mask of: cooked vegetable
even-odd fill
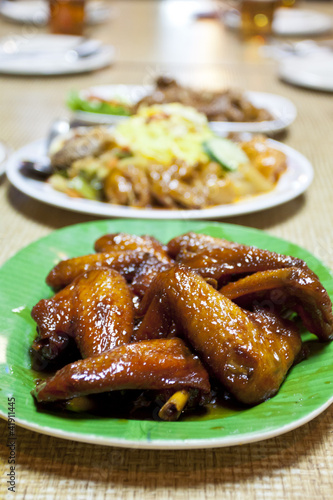
[[[68,95],[67,100],[67,104],[70,109],[75,110],[79,110],[87,112],[105,114],[127,116],[131,115],[131,107],[125,103],[121,103],[120,100],[106,101],[101,99],[96,96],[91,96],[83,97],[78,91],[72,90]]]
[[[233,171],[237,170],[240,165],[250,162],[247,156],[241,148],[236,144],[230,140],[223,138],[214,137],[204,142],[203,144],[205,152],[207,153],[212,160],[217,162],[227,171]]]

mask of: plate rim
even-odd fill
[[[329,408],[333,402],[333,394],[332,397],[325,403],[305,416],[294,421],[279,428],[260,433],[253,432],[242,434],[241,437],[237,436],[232,436],[216,438],[166,440],[156,439],[152,441],[146,440],[128,440],[124,438],[107,438],[92,434],[86,435],[54,428],[47,426],[41,426],[16,417],[15,422],[21,427],[28,430],[53,437],[89,444],[135,449],[172,450],[181,450],[210,448],[221,448],[237,446],[259,442],[278,437],[299,428],[313,420]],[[0,409],[0,416],[3,420],[8,421],[7,415]]]
[[[254,430],[235,436],[229,435],[209,438],[183,439],[150,439],[146,436],[140,436],[135,439],[118,438],[114,436],[108,437],[85,432],[80,434],[59,428],[54,428],[47,425],[40,425],[22,418],[16,417],[17,424],[27,429],[43,434],[58,438],[73,440],[86,443],[127,448],[165,450],[216,448],[253,443],[279,436],[300,427],[315,418],[326,410],[333,402],[333,393],[326,400],[326,401],[299,418],[281,426],[262,431]],[[271,235],[265,231],[249,227],[234,224],[205,221],[187,221],[180,220],[172,222],[179,225],[172,231],[178,233],[186,228],[200,233],[206,233],[213,230],[234,232],[234,240],[246,238],[263,238],[269,247],[278,243],[293,246],[293,251],[304,252],[307,260],[312,259],[320,266],[322,272],[328,273],[328,278],[333,280],[333,276],[331,270],[308,250],[283,238]],[[20,250],[0,267],[0,278],[2,279],[2,268],[20,254],[22,255],[32,247],[47,243],[53,240],[55,234],[56,244],[60,244],[63,239],[63,233],[69,233],[73,231],[83,231],[90,226],[94,232],[98,233],[115,224],[122,228],[125,219],[117,219],[115,220],[100,220],[76,224],[72,226],[67,226],[51,232],[47,235],[43,236]],[[209,425],[213,422],[220,423],[223,417],[212,420],[201,421],[205,425]],[[0,407],[0,418],[8,419],[5,413]],[[141,224],[148,226],[150,222],[141,218]],[[198,421],[187,421],[187,425],[197,425]],[[126,222],[137,223],[132,219],[127,219]],[[166,424],[163,422],[149,422],[153,424]],[[140,425],[141,420],[135,420],[133,421]],[[6,362],[8,362],[7,353],[6,354]]]
[[[32,56],[25,58],[15,60],[15,64],[11,66],[11,60],[7,59],[10,65],[6,64],[6,60],[0,60],[0,75],[4,74],[24,76],[41,76],[72,75],[90,72],[107,67],[115,61],[115,47],[110,44],[102,44],[98,52],[88,57],[79,59],[73,63],[65,65],[58,62],[58,67],[56,64],[45,68],[42,63],[43,59],[38,62],[38,57],[37,59]],[[39,39],[51,39],[55,37],[60,37],[64,40],[68,39],[72,41],[78,40],[82,37],[70,35],[56,35],[48,33],[40,33],[34,35],[34,40]],[[26,67],[24,62],[34,59],[36,66]],[[20,66],[20,61],[23,61],[23,66]]]
[[[45,139],[40,139],[27,144],[13,153],[6,161],[6,173],[10,183],[25,194],[37,200],[56,207],[81,213],[106,217],[129,218],[139,218],[165,220],[178,219],[206,219],[214,217],[230,217],[252,213],[275,207],[287,202],[295,198],[306,191],[313,181],[314,171],[312,164],[302,153],[283,143],[270,139],[266,139],[269,143],[286,154],[291,162],[295,161],[300,169],[298,176],[300,180],[296,187],[289,185],[289,190],[279,191],[279,188],[286,178],[288,171],[282,175],[276,187],[268,193],[255,196],[244,201],[232,204],[226,204],[203,209],[186,210],[154,209],[144,209],[110,204],[103,202],[71,198],[64,194],[56,191],[50,187],[46,190],[38,190],[39,181],[27,182],[25,177],[19,173],[19,160],[27,159],[25,151],[34,148],[40,148],[45,150]],[[292,176],[292,168],[288,175]]]
[[[281,79],[286,82],[300,87],[312,90],[317,90],[325,92],[333,92],[333,78],[327,86],[326,82],[320,82],[320,77],[313,75],[312,79],[310,74],[307,75],[306,67],[312,62],[325,64],[327,58],[333,65],[333,55],[327,55],[318,59],[318,56],[310,55],[301,59],[296,57],[291,56],[280,62],[278,70],[278,74]],[[305,78],[300,76],[305,68]],[[295,66],[299,71],[295,72]],[[293,71],[291,71],[291,66],[293,67]]]

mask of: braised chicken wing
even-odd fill
[[[197,253],[202,251],[206,251],[213,248],[233,248],[238,246],[238,244],[227,240],[213,237],[208,235],[202,234],[198,234],[193,232],[189,232],[180,236],[175,237],[168,242],[167,247],[168,254],[173,258],[178,260],[183,254],[188,252],[193,253]]]
[[[37,401],[53,401],[116,390],[135,389],[142,389],[159,390],[172,389],[176,391],[185,388],[189,389],[193,388],[208,394],[210,390],[208,374],[197,357],[192,355],[180,339],[161,339],[124,345],[98,355],[72,363],[59,370],[53,377],[39,384],[34,391]]]
[[[147,235],[139,236],[131,235],[127,233],[113,233],[104,235],[96,240],[94,246],[95,252],[109,252],[131,250],[152,253],[161,260],[166,261],[171,261],[166,252],[166,247],[153,237]]]
[[[183,254],[177,261],[190,268],[195,272],[206,278],[212,278],[218,281],[222,278],[234,275],[253,273],[259,271],[270,270],[289,267],[298,267],[308,269],[306,263],[300,259],[283,255],[273,252],[243,245],[238,245],[234,247],[228,247],[212,248],[196,253],[191,253]]]
[[[157,276],[143,299],[140,312],[145,316],[136,338],[154,338],[157,332],[166,334],[171,318],[176,324],[178,334],[186,339],[215,376],[239,401],[249,404],[256,404],[274,395],[278,390],[301,348],[301,340],[297,327],[277,317],[273,317],[270,328],[264,327],[233,302],[210,286],[202,277],[193,272],[181,267],[174,267]],[[158,327],[158,317],[162,318]]]
[[[146,252],[129,251],[118,251],[106,253],[97,253],[69,259],[61,261],[51,270],[46,279],[47,284],[56,290],[66,286],[83,273],[97,268],[106,267],[111,268],[119,272],[126,278],[131,279],[136,271],[137,267],[143,262],[147,260],[147,258],[150,254]]]
[[[220,291],[224,296],[234,300],[249,294],[260,293],[279,288],[283,288],[286,292],[286,302],[289,307],[296,310],[308,330],[318,336],[319,339],[324,341],[333,340],[333,323],[332,304],[327,292],[320,282],[318,278],[312,271],[293,267],[285,269],[271,270],[256,273],[235,282],[230,283],[223,287]],[[274,299],[271,304],[274,305]]]
[[[52,334],[73,336],[83,358],[104,352],[118,346],[128,343],[133,332],[133,320],[134,314],[131,295],[125,280],[116,270],[101,268],[84,273],[76,278],[73,283],[58,293],[51,299],[43,299],[32,309],[32,317],[36,321],[39,333],[41,339],[49,338]]]

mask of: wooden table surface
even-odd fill
[[[97,84],[144,84],[160,73],[172,75],[192,85],[218,88],[233,87],[279,94],[292,100],[298,109],[297,119],[280,139],[306,156],[313,164],[315,175],[313,183],[305,194],[281,206],[258,213],[240,216],[227,220],[234,223],[261,229],[307,248],[327,265],[333,269],[332,134],[333,104],[332,94],[289,86],[278,79],[276,61],[262,56],[257,43],[244,43],[237,34],[227,30],[216,20],[195,20],[192,14],[206,8],[207,2],[186,0],[169,1],[125,0],[112,2],[112,19],[90,29],[90,34],[116,46],[116,58],[114,64],[103,70],[81,75],[53,77],[0,76],[0,140],[15,149],[44,136],[53,118],[68,115],[64,102],[67,91]],[[217,498],[232,499],[330,499],[333,495],[333,410],[332,406],[314,420],[295,431],[263,442],[228,448],[186,451],[155,451],[114,448],[68,441],[39,434],[17,427],[17,482],[15,494],[8,492],[5,478],[8,471],[7,423],[0,421],[1,446],[0,498],[51,499],[189,499]],[[8,259],[21,248],[56,229],[97,218],[45,205],[18,192],[3,175],[0,179],[0,264]],[[0,20],[0,35],[30,36],[43,30]],[[333,14],[332,3],[308,2],[305,7]]]

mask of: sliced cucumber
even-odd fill
[[[202,144],[206,153],[212,160],[218,163],[227,171],[235,171],[242,164],[249,162],[248,158],[244,151],[235,143],[228,139],[218,137],[214,137],[209,139]]]

